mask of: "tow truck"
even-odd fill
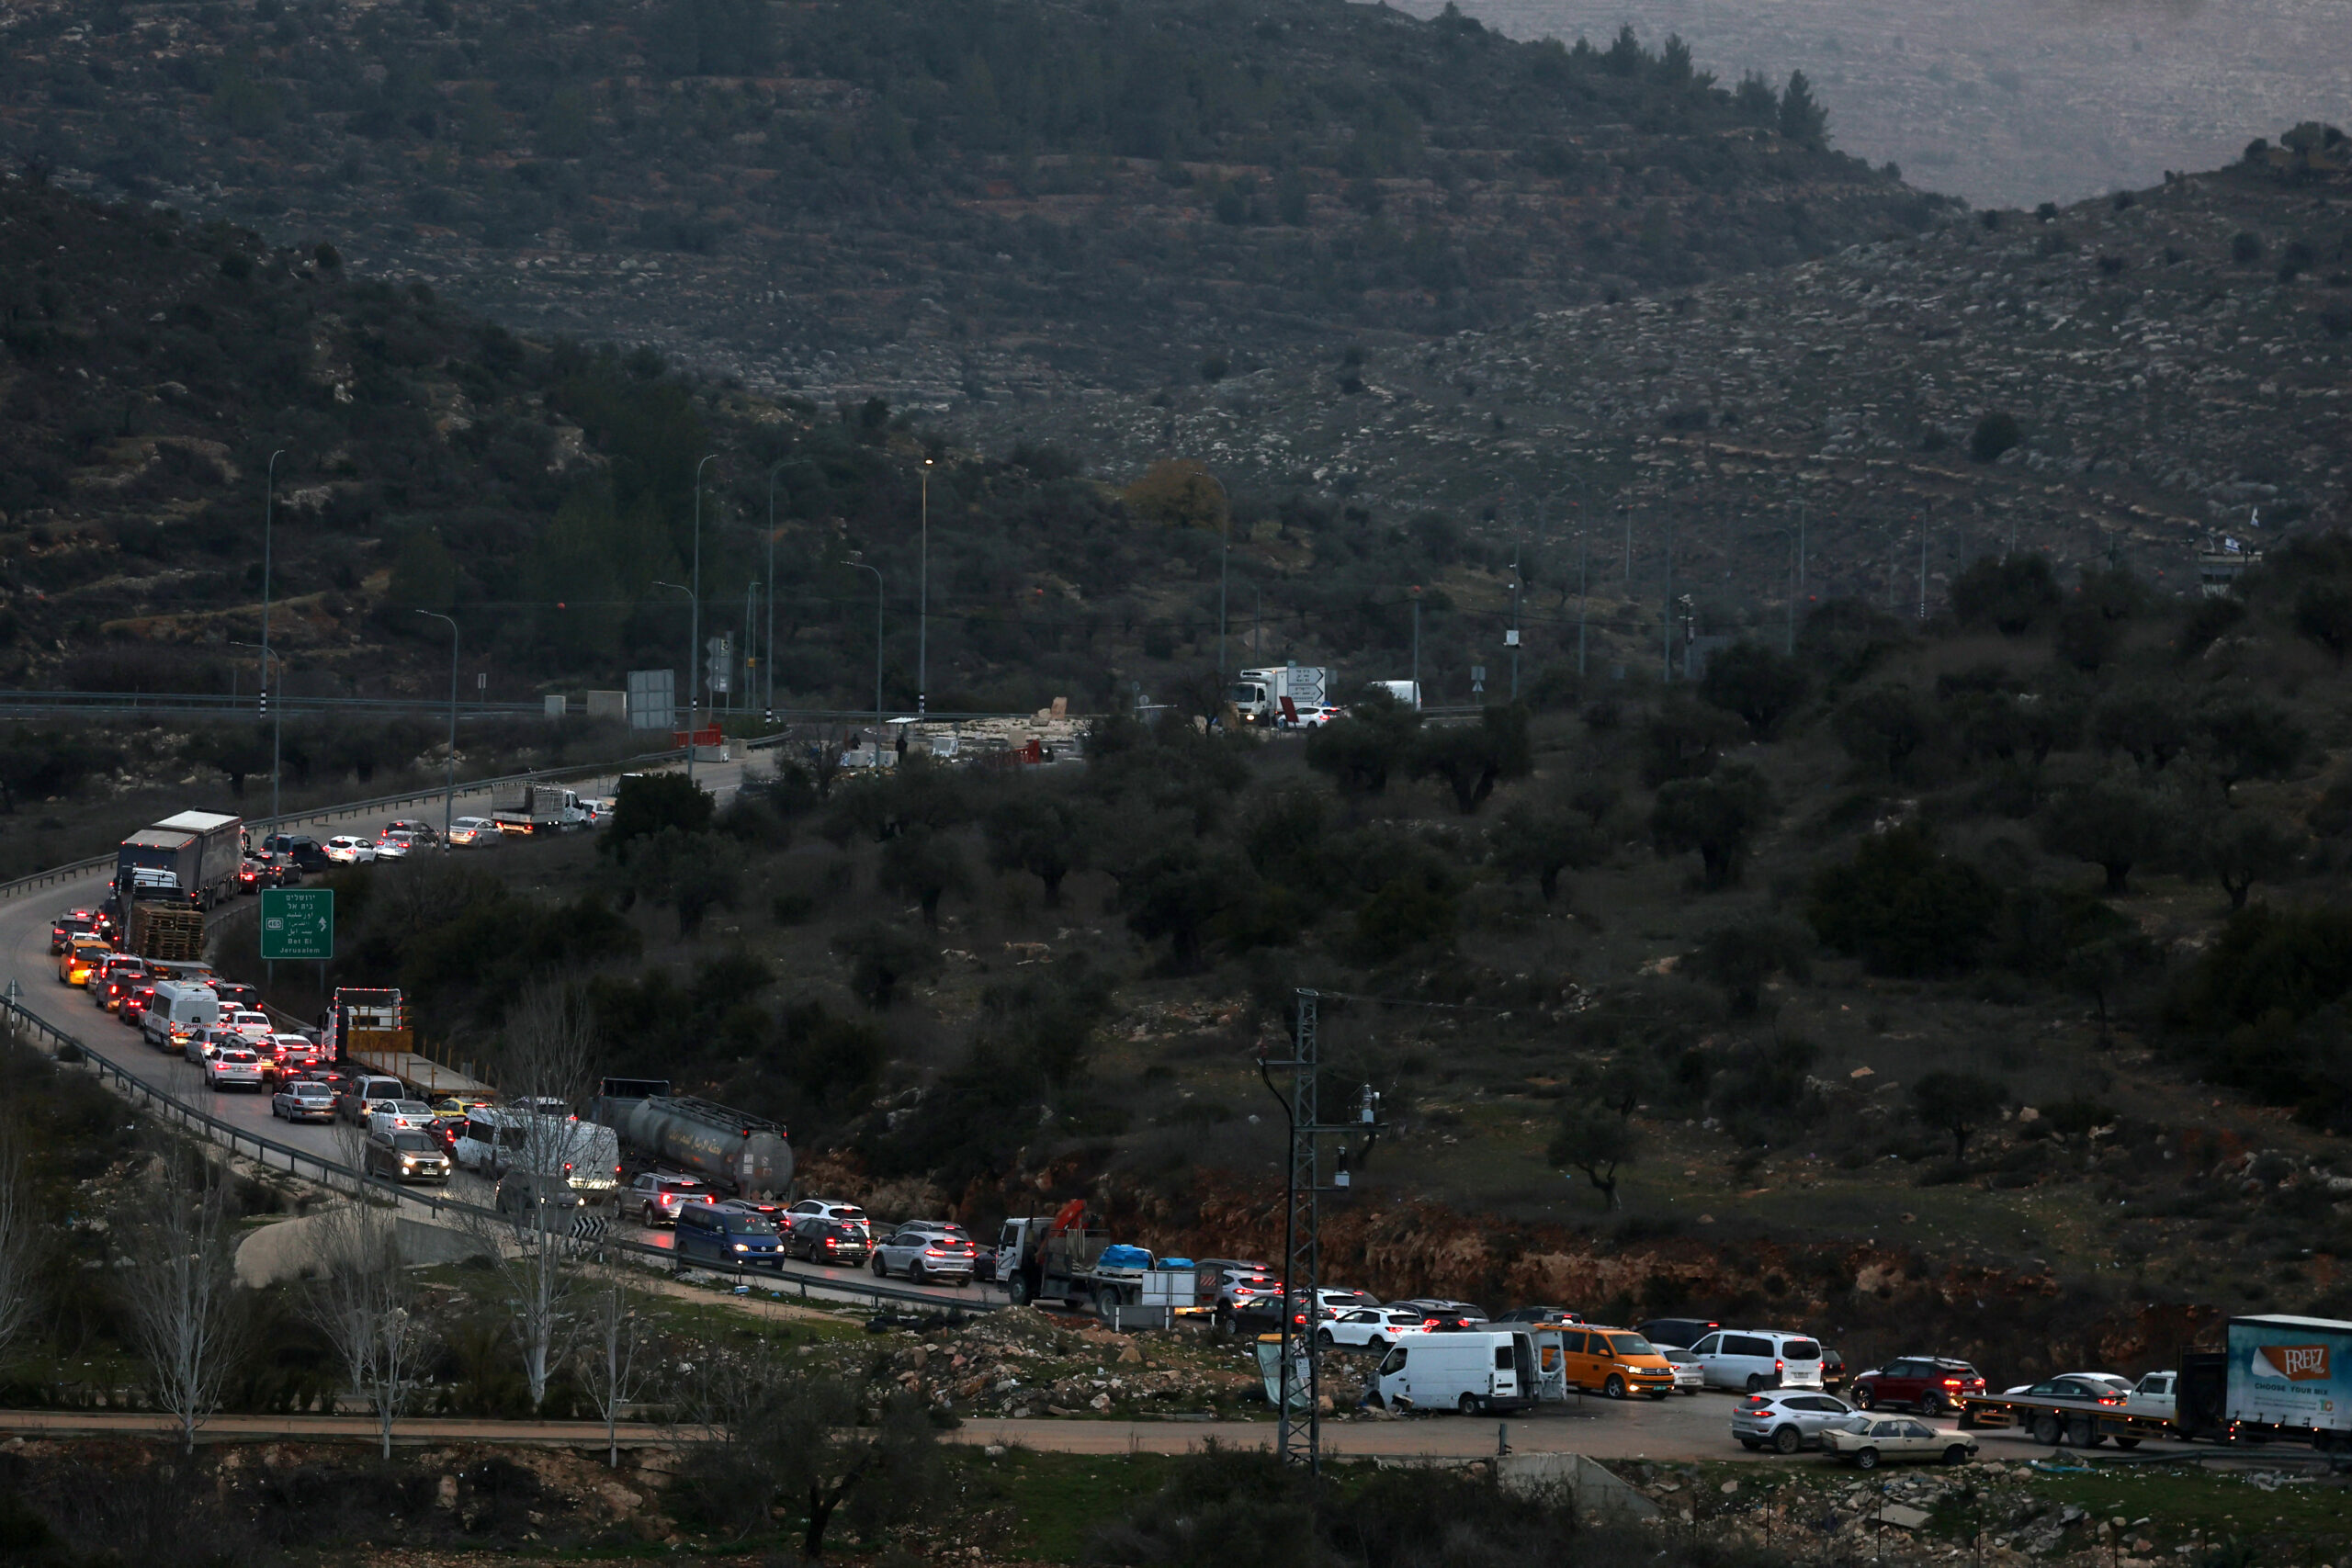
[[[2171,1419],[2130,1410],[2128,1393],[2076,1378],[2062,1376],[2042,1381],[2017,1393],[1967,1396],[1962,1400],[1958,1425],[1964,1429],[2021,1428],[2037,1442],[2050,1446],[2093,1447],[2111,1439],[2122,1450],[2135,1449],[2144,1438],[2179,1437]]]
[[[1172,1315],[1199,1314],[1195,1271],[1190,1266],[1164,1268],[1145,1249],[1111,1245],[1104,1232],[1087,1230],[1085,1200],[1072,1199],[1052,1216],[1009,1217],[999,1235],[995,1269],[1017,1306],[1057,1297],[1070,1310],[1091,1302],[1099,1314],[1109,1318],[1120,1307],[1167,1308]]]

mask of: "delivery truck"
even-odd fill
[[[1285,722],[1295,724],[1303,712],[1324,705],[1328,672],[1323,667],[1286,666],[1242,670],[1227,691],[1227,699],[1243,724],[1272,726]]]
[[[544,784],[520,783],[497,784],[493,789],[492,818],[503,833],[526,835],[583,829],[592,825],[591,815],[573,790]]]
[[[125,900],[139,886],[163,886],[157,877],[140,878],[140,871],[166,873],[188,905],[205,910],[237,891],[237,878],[243,858],[243,820],[232,815],[190,810],[165,818],[123,840],[119,847],[115,883],[118,897]]]

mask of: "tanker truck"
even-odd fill
[[[607,1079],[594,1106],[593,1119],[615,1129],[623,1143],[653,1161],[695,1175],[744,1197],[779,1197],[788,1192],[795,1160],[783,1125],[696,1097],[670,1094],[667,1081]]]

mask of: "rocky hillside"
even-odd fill
[[[1405,511],[1422,505],[1484,519],[1474,530],[1504,548],[1521,532],[1542,546],[1545,590],[1573,592],[1577,538],[1589,545],[1595,593],[1640,600],[1652,643],[1669,536],[1676,593],[1695,594],[1702,631],[1773,621],[1792,583],[1791,530],[1806,524],[1805,595],[1854,594],[1908,610],[1942,605],[1952,572],[1988,548],[2034,547],[2064,562],[2117,559],[2157,585],[2185,585],[2196,543],[2215,531],[2260,541],[2352,517],[2352,185],[2339,132],[2307,126],[2236,166],[2064,209],[1985,212],[1776,272],[1574,308],[1435,344],[1286,354],[1261,371],[1149,400],[1109,399],[974,413],[969,426],[992,440],[1047,431],[1114,466],[1168,449],[1200,455],[1246,482],[1307,482]],[[1555,615],[1538,635],[1555,650],[1576,631]]]
[[[717,0],[534,0],[78,7],[39,0],[9,12],[0,74],[0,151],[80,186],[251,224],[283,243],[330,241],[375,274],[425,282],[513,327],[650,343],[700,367],[790,389],[933,402],[1192,378],[1204,362],[1249,363],[1265,345],[1377,326],[1436,334],[1577,301],[1792,262],[1921,223],[1937,204],[1826,145],[1818,107],[1801,83],[1713,84],[1679,45],[1514,43],[1453,12],[1430,21],[1336,0],[1154,5],[873,0],[776,8]]]

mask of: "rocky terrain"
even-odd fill
[[[1785,103],[1781,79],[1711,85],[1676,46],[1514,44],[1457,13],[1426,23],[1387,7],[1285,0],[1244,12],[1207,0],[1147,7],[1015,0],[979,9],[932,0],[751,8],[716,0],[326,3],[262,0],[250,6],[28,1],[0,13],[0,151],[79,188],[251,224],[279,243],[331,242],[377,276],[425,282],[515,330],[650,344],[706,371],[786,390],[933,405],[1191,378],[1205,363],[1248,364],[1265,346],[1374,326],[1437,333],[1577,299],[1791,262],[1924,220],[1938,203],[1823,143],[1810,98]]]
[[[2321,529],[2352,517],[2352,183],[2337,132],[2306,126],[2298,144],[2143,192],[2033,212],[1989,211],[1770,275],[1555,311],[1508,327],[1350,355],[1300,351],[1216,386],[967,415],[980,440],[1050,432],[1114,468],[1163,450],[1197,454],[1246,484],[1317,486],[1388,507],[1475,513],[1481,536],[1504,549],[1522,536],[1544,552],[1542,647],[1574,646],[1577,547],[1590,552],[1590,588],[1603,602],[1639,599],[1653,628],[1669,547],[1675,592],[1694,594],[1707,629],[1771,623],[1797,583],[1793,530],[1805,525],[1804,598],[1853,595],[1908,612],[1941,604],[1951,571],[1987,550],[2038,549],[2062,562],[2117,560],[2160,587],[2188,588],[2199,543],[2216,533],[2242,536],[2254,548],[2283,528]]]
[[[1675,30],[1690,42],[1699,63],[1730,80],[1749,70],[1777,76],[1804,69],[1829,109],[1838,144],[1875,163],[1896,162],[1914,184],[1988,206],[2032,206],[2046,198],[2064,202],[2156,183],[2164,171],[2206,168],[2233,158],[2249,139],[2310,114],[2341,115],[2344,82],[2334,55],[2352,19],[2345,0],[2254,0],[2226,6],[2189,0],[1657,0],[1635,9],[1616,0],[1472,0],[1463,9],[1516,38],[1601,36],[1630,21],[1647,38]],[[1439,0],[1414,0],[1404,8],[1428,16],[1441,9]]]

